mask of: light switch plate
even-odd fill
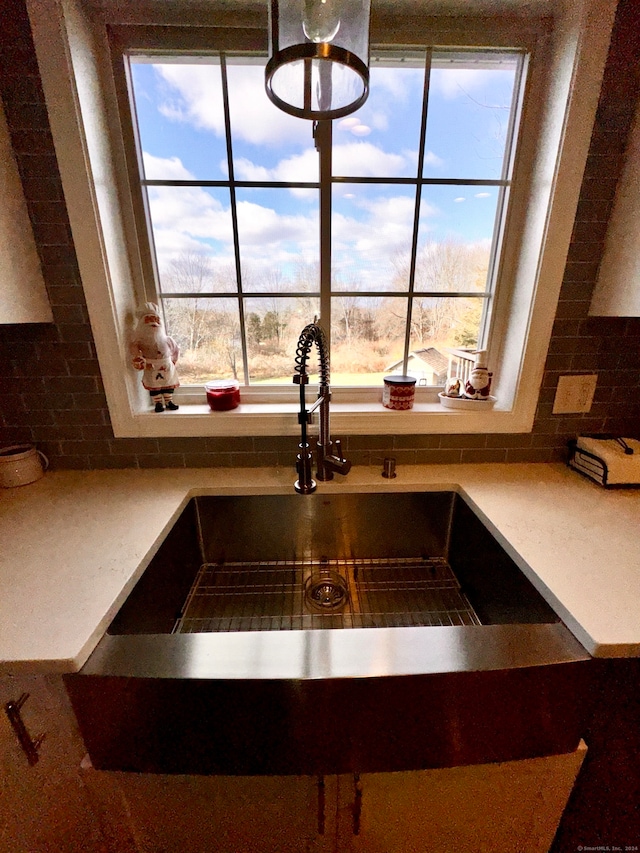
[[[597,374],[585,375],[567,375],[559,377],[552,414],[585,413],[590,411],[597,383]]]

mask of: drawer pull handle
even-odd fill
[[[10,700],[5,705],[5,711],[18,740],[18,741],[26,756],[30,766],[35,765],[39,759],[39,750],[45,738],[45,734],[40,735],[32,739],[28,732],[20,713],[21,709],[29,697],[29,693],[23,693],[17,701]]]

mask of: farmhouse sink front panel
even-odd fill
[[[461,496],[450,492],[437,492],[200,497],[190,501],[85,666],[64,679],[92,760],[96,768],[150,772],[246,774],[311,774],[419,769],[525,758],[575,751],[582,733],[589,656]]]

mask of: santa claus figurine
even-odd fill
[[[463,396],[468,399],[485,400],[490,396],[491,384],[493,374],[488,371],[486,360],[486,350],[479,350],[475,352],[476,357],[474,366],[464,387]]]
[[[143,387],[148,390],[156,413],[166,410],[175,411],[180,407],[172,401],[173,390],[180,385],[176,367],[179,355],[179,347],[171,337],[166,335],[157,305],[150,302],[145,304],[144,312],[139,320],[130,345],[130,351],[134,368],[143,372],[142,379]]]

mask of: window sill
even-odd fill
[[[463,412],[446,410],[438,403],[416,403],[411,411],[397,412],[385,409],[380,403],[336,403],[331,405],[331,431],[335,436],[368,434],[475,433],[498,433],[525,432],[530,429],[530,422],[513,411]],[[166,437],[286,435],[297,436],[300,429],[297,422],[298,405],[291,403],[263,404],[243,402],[238,408],[227,412],[212,412],[207,405],[181,404],[179,411],[159,414],[150,411],[133,414],[117,431],[117,436]],[[317,432],[317,425],[311,425],[311,432]]]

